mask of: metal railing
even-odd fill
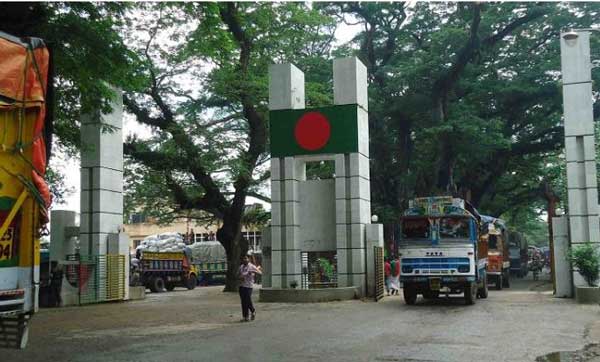
[[[78,292],[79,305],[97,303],[110,301],[123,300],[125,295],[125,255],[95,255],[91,256],[75,254],[67,256],[67,261],[74,262],[66,265],[66,273],[67,279],[72,286],[77,288]]]

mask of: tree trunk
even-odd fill
[[[241,223],[230,220],[230,217],[226,216],[224,219],[222,227],[217,231],[217,237],[225,249],[227,257],[227,265],[226,282],[224,292],[237,292],[239,285],[239,278],[238,273],[241,262],[241,257],[247,253],[248,249],[248,242],[242,238],[241,231]]]
[[[236,292],[238,289],[240,283],[238,274],[241,261],[241,256],[243,255],[239,246],[239,241],[232,240],[231,244],[232,248],[227,252],[227,268],[226,281],[225,285],[224,292]]]

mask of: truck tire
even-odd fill
[[[150,289],[152,292],[159,293],[164,291],[165,287],[165,283],[163,278],[159,276],[156,276],[151,280]]]
[[[409,284],[405,284],[403,287],[403,296],[406,304],[409,305],[413,305],[416,303],[417,297],[417,292],[415,287]]]
[[[468,284],[466,284],[464,288],[464,296],[465,302],[467,305],[471,305],[475,304],[478,290],[476,281]]]
[[[195,274],[190,274],[186,281],[186,287],[188,290],[192,290],[195,289],[198,283],[198,282],[197,278]]]
[[[509,272],[505,273],[503,280],[503,285],[501,285],[505,288],[510,288],[510,283]]]
[[[479,298],[484,299],[486,299],[488,296],[488,290],[487,279],[487,275],[485,275],[483,279],[483,285],[480,289],[479,287],[478,294]]]
[[[498,275],[496,277],[495,289],[498,290],[502,290],[503,288],[503,279],[502,274]]]

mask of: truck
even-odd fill
[[[488,249],[488,261],[487,272],[488,282],[493,282],[496,290],[500,290],[510,287],[510,260],[507,229],[504,220],[488,216],[482,215],[483,227],[483,232],[482,237],[487,239]]]
[[[40,238],[45,232],[45,225],[48,221],[48,209],[50,205],[50,192],[44,180],[49,147],[46,142],[52,112],[46,108],[50,105],[45,98],[52,82],[48,80],[50,57],[47,47],[40,38],[18,38],[0,31],[0,347],[25,348],[28,341],[29,322],[38,309],[39,272],[40,264]]]
[[[141,251],[138,259],[134,260],[131,264],[131,276],[130,284],[133,286],[143,286],[155,293],[163,292],[165,289],[171,291],[176,287],[184,287],[190,290],[195,289],[198,283],[198,271],[191,261],[191,253],[190,254],[183,250],[171,252],[159,252]]]
[[[508,233],[509,248],[510,264],[510,272],[517,275],[517,277],[522,278],[526,277],[529,271],[528,266],[528,262],[529,258],[528,253],[528,244],[526,238],[519,232],[513,230],[509,230]]]
[[[398,254],[400,265],[400,280],[403,285],[403,292],[405,303],[412,306],[416,303],[419,293],[426,299],[438,298],[440,294],[464,294],[465,304],[470,305],[475,303],[477,298],[487,298],[488,294],[486,269],[488,249],[485,239],[481,237],[481,217],[475,208],[464,200],[447,196],[431,196],[433,197],[417,198],[409,202],[409,207],[401,218],[399,228],[400,232]]]

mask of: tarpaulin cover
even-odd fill
[[[47,161],[44,134],[44,127],[46,112],[46,96],[49,61],[49,52],[42,40],[37,38],[18,38],[0,31],[0,108],[39,108],[34,126],[32,144],[23,146],[32,147],[32,158],[31,163],[33,164],[32,181],[38,190],[45,203],[46,208],[50,207],[51,198],[49,189],[44,179]]]

